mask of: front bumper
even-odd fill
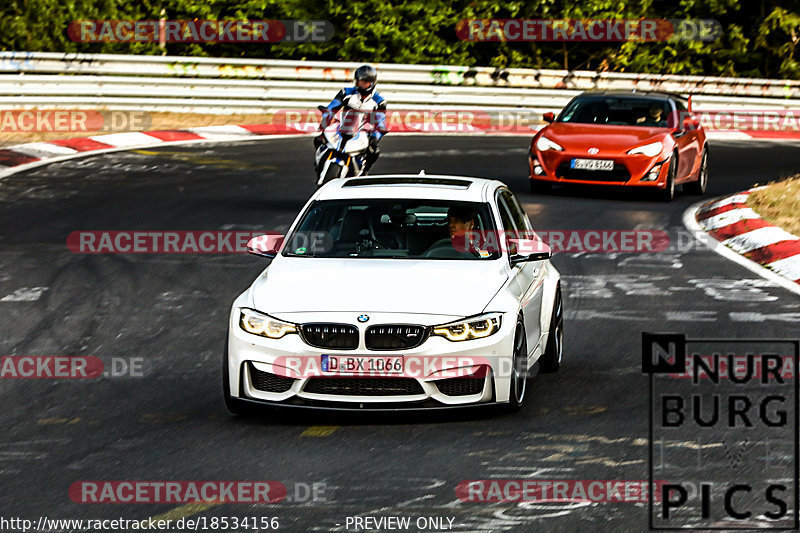
[[[529,152],[529,179],[542,182],[613,186],[665,188],[668,174],[669,158],[661,154],[652,158],[643,155],[613,154],[599,154],[588,156],[584,153],[565,151],[558,152],[550,150],[543,152],[535,150]],[[570,168],[570,163],[573,158],[610,160],[614,160],[614,169],[610,171],[577,171]],[[655,180],[651,171],[655,170]]]
[[[239,327],[239,307],[235,304],[230,314],[227,361],[231,396],[252,402],[293,407],[386,410],[446,408],[506,403],[509,395],[515,320],[503,320],[499,331],[487,338],[453,343],[442,337],[432,336],[415,348],[387,351],[367,350],[364,345],[365,325],[357,324],[361,341],[357,350],[342,350],[309,346],[298,334],[289,334],[280,339],[270,339],[247,333]],[[345,377],[319,372],[318,362],[323,354],[353,357],[364,356],[403,356],[408,373],[404,375],[349,375]],[[388,314],[371,313],[370,325],[410,322]],[[348,323],[348,317],[352,322],[353,313],[327,314],[322,320],[334,323]]]
[[[498,402],[474,403],[450,405],[444,405],[432,400],[416,402],[383,403],[377,404],[373,403],[355,404],[351,402],[335,402],[329,401],[321,402],[305,400],[298,398],[281,402],[267,402],[258,400],[239,398],[239,401],[256,408],[273,408],[281,410],[296,410],[301,411],[306,410],[351,413],[357,410],[362,412],[377,413],[433,412],[442,411],[450,412],[457,411],[474,411],[484,409],[488,410],[506,407],[510,402]]]

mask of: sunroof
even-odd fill
[[[410,177],[382,177],[360,178],[349,179],[342,187],[352,187],[378,185],[428,185],[458,187],[467,189],[471,184],[471,182],[463,179],[445,178],[437,178],[421,176],[414,176]]]

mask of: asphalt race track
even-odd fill
[[[108,376],[90,380],[0,379],[3,430],[0,440],[0,507],[4,516],[64,518],[278,516],[281,531],[346,531],[347,516],[451,517],[454,531],[635,531],[647,531],[648,509],[644,503],[461,503],[454,492],[459,481],[481,479],[526,479],[647,480],[648,470],[648,377],[642,374],[641,331],[678,331],[693,337],[798,337],[800,297],[774,285],[695,242],[660,254],[557,254],[552,261],[564,277],[566,345],[565,362],[560,373],[536,376],[525,408],[515,415],[486,411],[415,415],[332,415],[304,412],[267,412],[256,418],[231,418],[222,406],[220,364],[230,303],[267,264],[251,255],[78,255],[67,250],[66,235],[79,230],[285,230],[314,189],[310,138],[281,138],[250,142],[177,146],[93,156],[45,166],[0,180],[0,355],[81,355],[141,362],[141,376]],[[684,230],[680,217],[699,197],[682,195],[668,204],[636,194],[589,190],[557,190],[545,197],[528,193],[526,152],[529,139],[521,137],[388,136],[373,173],[445,173],[498,178],[518,192],[537,229],[662,229],[677,241]],[[291,501],[270,505],[76,504],[69,499],[69,485],[80,480],[278,480],[288,486]],[[800,167],[800,147],[791,143],[718,141],[711,144],[709,199],[793,173]],[[306,501],[304,486],[325,487],[315,501]],[[462,291],[481,280],[460,281]]]

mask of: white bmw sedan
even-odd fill
[[[334,180],[320,188],[309,200],[286,234],[253,238],[247,251],[273,260],[232,306],[223,365],[223,385],[225,404],[234,415],[254,404],[331,408],[388,410],[498,404],[517,410],[525,400],[527,379],[538,372],[555,372],[561,364],[563,348],[563,316],[559,274],[549,261],[550,249],[539,239],[514,193],[499,181],[453,176],[386,175]]]

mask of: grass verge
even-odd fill
[[[748,195],[747,204],[763,218],[774,225],[780,227],[796,236],[800,236],[800,175],[796,175],[785,180],[769,184],[765,188],[755,191]]]

